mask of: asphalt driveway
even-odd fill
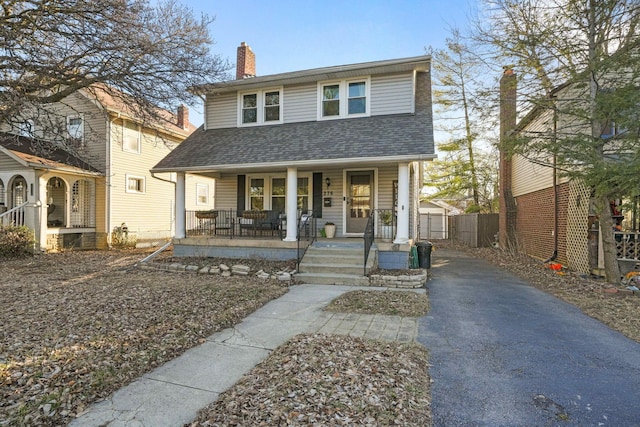
[[[433,279],[427,284],[432,311],[420,321],[417,340],[429,349],[432,380],[432,408],[434,426],[640,426],[640,345],[585,315],[575,307],[536,289],[512,275],[496,268],[482,260],[452,251],[439,249],[433,255]]]

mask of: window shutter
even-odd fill
[[[245,208],[245,193],[246,179],[246,175],[238,175],[237,178],[237,215],[241,215]]]
[[[313,173],[313,197],[314,217],[318,218],[322,218],[323,200],[322,194],[323,192],[322,186],[323,186],[323,173]]]

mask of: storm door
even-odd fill
[[[363,233],[367,222],[374,205],[373,194],[373,171],[351,171],[347,173],[347,198],[346,233]]]

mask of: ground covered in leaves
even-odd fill
[[[339,312],[346,312],[366,314],[377,314],[398,316],[405,317],[420,317],[426,315],[429,309],[429,301],[423,289],[422,293],[418,293],[413,291],[406,291],[388,290],[382,291],[358,290],[346,293],[335,299],[324,309],[328,311]]]
[[[286,293],[287,288],[275,281],[265,281],[252,276],[224,278],[217,276],[144,270],[131,267],[147,254],[141,251],[90,251],[42,255],[20,260],[3,260],[0,264],[0,419],[0,425],[64,425],[93,402],[108,395],[134,379],[200,343],[212,333],[235,324],[265,303]],[[279,270],[285,264],[262,261],[259,268]]]
[[[430,404],[430,390],[427,351],[417,344],[388,343],[344,336],[303,334],[295,337],[274,351],[270,356],[242,378],[233,388],[222,394],[218,400],[202,411],[192,426],[272,426],[277,425],[350,426],[354,425],[381,426],[397,425],[422,427],[431,425]]]

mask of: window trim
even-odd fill
[[[209,206],[210,202],[209,186],[207,183],[196,183],[196,201],[195,201],[197,206]],[[202,202],[200,200],[200,191],[201,189],[205,189],[206,195],[206,201]]]
[[[123,120],[122,125],[122,150],[125,152],[137,154],[141,154],[142,136],[142,131],[141,126],[137,123],[131,121]],[[129,149],[125,143],[125,138],[126,124],[127,122],[132,124],[137,127],[137,151]]]
[[[272,210],[272,180],[275,178],[285,178],[285,210],[286,208],[286,174],[279,174],[275,173],[273,174],[255,174],[246,176],[245,191],[245,199],[247,210],[250,210],[251,202],[251,195],[250,191],[252,179],[264,179],[264,187],[263,202],[264,210]],[[297,179],[304,178],[308,178],[308,193],[306,197],[308,198],[308,210],[313,210],[313,173],[301,173],[297,175]],[[296,194],[296,205],[298,196]]]
[[[83,114],[75,114],[71,115],[66,115],[66,125],[67,137],[71,140],[78,140],[81,144],[84,143],[85,135],[84,128],[85,122]],[[80,136],[81,137],[77,138],[71,135],[70,130],[70,121],[74,119],[80,119],[81,123],[80,126]]]
[[[278,87],[272,87],[263,89],[238,92],[237,104],[238,108],[237,115],[237,123],[238,127],[247,127],[264,125],[283,124],[284,107],[283,98],[284,91],[282,86]],[[265,120],[265,108],[267,107],[265,103],[265,95],[272,92],[278,92],[279,96],[279,120]],[[244,96],[256,94],[256,122],[247,123],[243,123],[243,104]]]
[[[369,117],[371,114],[371,80],[370,76],[363,76],[361,77],[337,80],[318,81],[317,86],[317,121],[328,120],[363,117]],[[349,83],[365,82],[365,113],[356,113],[348,114],[349,92]],[[324,99],[323,95],[325,86],[330,86],[333,85],[339,85],[339,114],[331,116],[323,116],[323,103]]]
[[[146,194],[146,177],[143,176],[126,174],[125,177],[125,189],[126,193],[135,194]],[[136,180],[141,182],[142,189],[140,190],[134,190],[130,189],[129,184],[130,180]]]

